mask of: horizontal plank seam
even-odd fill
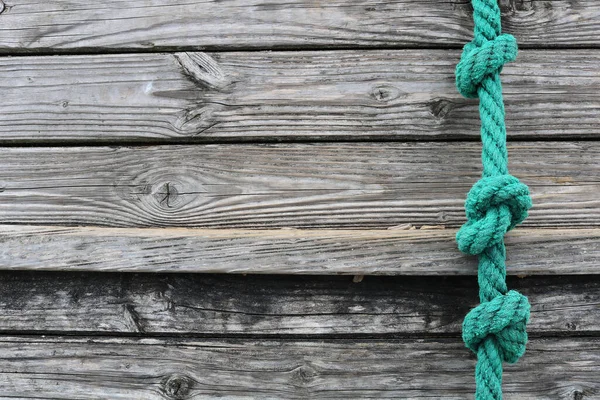
[[[166,46],[162,47],[158,46],[151,49],[123,48],[89,48],[83,47],[74,49],[46,50],[37,51],[29,49],[16,50],[11,48],[9,52],[0,50],[0,57],[24,56],[47,57],[73,55],[115,55],[138,54],[159,54],[179,52],[192,52],[201,51],[214,53],[257,52],[275,51],[282,52],[317,51],[347,51],[358,50],[362,51],[401,50],[460,50],[463,46],[450,44],[446,45],[433,45],[423,46],[394,45],[370,46],[362,45],[354,46],[335,45],[327,46],[318,45],[288,46],[274,46],[262,48],[229,46],[225,47],[213,46]],[[523,50],[545,51],[566,50],[600,50],[600,45],[578,44],[569,45],[557,44],[534,45],[524,44],[518,47]]]
[[[403,137],[351,137],[341,137],[337,140],[333,136],[322,137],[283,136],[279,137],[266,137],[260,138],[252,137],[247,139],[235,138],[216,138],[204,137],[200,138],[162,139],[145,139],[140,141],[111,139],[106,141],[92,140],[56,140],[41,142],[18,140],[3,142],[0,137],[0,149],[5,148],[59,148],[82,147],[143,147],[166,146],[203,146],[224,144],[228,145],[277,144],[311,144],[315,143],[324,144],[365,143],[456,143],[460,142],[469,143],[476,143],[481,141],[476,137],[453,138],[435,137],[427,137],[425,141],[419,136]],[[564,143],[575,142],[600,142],[600,133],[599,136],[592,137],[588,136],[559,135],[549,136],[533,136],[522,135],[518,137],[507,137],[507,143],[551,142],[560,142]]]
[[[353,340],[370,341],[396,341],[422,339],[426,340],[447,339],[462,340],[460,333],[440,333],[418,332],[396,334],[392,333],[370,334],[317,334],[313,335],[305,334],[211,334],[191,333],[141,333],[94,331],[62,331],[0,330],[0,341],[11,337],[20,336],[43,339],[48,338],[70,338],[74,339],[85,338],[108,339],[137,339],[186,340],[190,339],[225,340],[278,340],[301,341],[316,341],[320,340],[343,341]],[[546,332],[533,332],[527,336],[536,339],[566,339],[570,338],[585,339],[600,339],[600,331],[571,332],[550,331]]]
[[[188,232],[196,234],[202,234],[207,232],[230,233],[291,233],[296,236],[304,232],[311,233],[325,232],[346,233],[355,233],[377,232],[392,236],[399,234],[413,235],[416,233],[433,232],[437,233],[442,232],[455,232],[457,227],[449,227],[442,229],[399,229],[389,228],[386,226],[379,228],[370,227],[366,228],[249,228],[221,228],[199,227],[183,227],[179,226],[165,227],[149,227],[145,226],[141,227],[134,226],[130,227],[79,224],[75,225],[40,224],[24,223],[1,222],[0,229],[4,226],[47,229],[56,229],[73,228],[77,230],[81,230],[90,229],[96,231],[102,231],[115,233],[135,230],[141,233],[153,231],[160,232],[167,232],[170,230],[174,230],[178,232]],[[522,227],[519,224],[515,230],[508,233],[510,235],[515,233],[524,231],[533,232],[537,231],[542,232],[552,231],[561,232],[572,232],[589,231],[600,232],[600,227],[595,226],[589,227],[585,226],[559,227]],[[75,185],[65,187],[84,187],[86,186]],[[542,185],[530,185],[534,187]]]

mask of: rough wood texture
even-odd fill
[[[459,334],[464,316],[478,301],[476,279],[461,277],[365,277],[361,283],[353,283],[350,277],[307,277],[177,274],[111,274],[19,273],[3,272],[0,276],[0,331],[51,334],[102,334],[191,335],[267,335],[280,337],[284,335],[351,337],[384,335],[428,337],[433,334]],[[578,334],[597,334],[600,330],[600,276],[562,277],[510,278],[508,285],[529,297],[532,309],[528,331],[531,336]]]
[[[281,229],[275,230],[122,228],[68,227],[0,225],[0,268],[10,270],[99,271],[152,272],[189,272],[313,274],[428,275],[473,275],[477,272],[476,258],[463,255],[458,252],[455,240],[455,230],[422,229],[418,230],[311,230]],[[600,262],[600,229],[535,229],[519,228],[507,235],[508,257],[508,273],[513,275],[582,274],[598,274]]]
[[[472,37],[471,8],[467,0],[333,1],[181,0],[160,1],[0,0],[0,146],[0,194],[0,269],[13,269],[0,273],[0,399],[129,400],[246,399],[472,399],[475,358],[460,341],[460,324],[467,311],[477,303],[476,259],[459,254],[454,239],[456,228],[464,222],[464,195],[481,174],[477,101],[462,99],[455,90],[453,72],[462,45]],[[525,224],[507,236],[509,285],[528,296],[532,305],[528,353],[517,365],[505,367],[504,396],[507,400],[600,399],[600,147],[600,56],[589,50],[600,44],[600,4],[594,0],[501,0],[504,30],[516,35],[523,51],[503,72],[512,172],[531,187],[535,206]],[[356,277],[261,275],[130,274],[105,271],[352,274]],[[325,141],[318,144],[263,143]]]
[[[178,141],[310,139],[427,139],[479,137],[479,118],[476,101],[461,98],[454,86],[454,67],[459,58],[459,51],[408,50],[404,51],[262,52],[210,54],[194,53],[0,58],[2,97],[0,105],[0,142],[9,143],[119,141]],[[583,50],[546,52],[522,51],[516,63],[505,66],[502,77],[507,108],[507,124],[510,137],[598,137],[600,120],[600,55]]]
[[[338,0],[324,2],[304,0],[279,1],[239,0],[230,1],[172,0],[165,2],[146,0],[90,2],[86,0],[52,1],[45,0],[7,1],[0,16],[0,49],[5,53],[31,51],[96,51],[136,49],[149,50],[181,48],[192,49],[354,47],[409,46],[462,46],[472,35],[472,10],[467,0],[434,0],[372,1]],[[504,0],[500,2],[503,13],[503,29],[517,36],[523,47],[597,46],[600,38],[600,6],[596,0]]]
[[[129,339],[4,337],[0,341],[0,399],[22,399],[57,398],[64,400],[95,400],[99,398],[142,400],[168,399],[175,400],[218,398],[237,399],[374,399],[391,398],[414,399],[470,399],[474,390],[473,374],[474,358],[458,339],[385,341],[370,340],[289,341]],[[515,365],[507,365],[504,377],[504,395],[506,399],[530,400],[559,399],[599,399],[600,384],[597,378],[600,367],[600,342],[597,338],[565,339],[535,339],[529,342],[527,354]]]
[[[458,226],[464,222],[463,200],[471,186],[480,176],[480,143],[453,142],[449,143],[379,143],[173,146],[133,147],[3,148],[0,157],[2,176],[0,196],[0,224],[83,225],[134,227],[286,228],[385,228],[408,223],[422,229]],[[531,228],[591,228],[600,226],[600,181],[600,142],[526,142],[509,145],[511,172],[530,186],[535,206],[523,226]]]

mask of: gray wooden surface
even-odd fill
[[[463,203],[468,189],[480,177],[477,101],[462,99],[455,90],[453,72],[462,46],[472,37],[471,5],[463,0],[335,1],[178,0],[166,1],[0,0],[0,270],[0,384],[0,399],[123,400],[254,399],[473,399],[475,358],[460,341],[463,315],[478,302],[475,258],[459,254],[453,239],[464,219]],[[516,35],[521,50],[517,61],[503,69],[511,172],[530,186],[534,202],[529,219],[507,236],[508,285],[528,296],[532,306],[528,352],[518,364],[505,366],[505,399],[600,400],[600,56],[600,3],[594,0],[500,0],[504,31]]]
[[[374,47],[390,46],[417,47],[461,46],[471,38],[473,24],[469,2],[462,0],[414,0],[392,1],[337,0],[331,1],[292,0],[286,2],[267,0],[204,1],[200,0],[172,0],[165,2],[146,0],[90,2],[86,0],[6,1],[6,6],[0,16],[0,47],[5,53],[20,52],[103,51],[197,49],[273,48]],[[598,47],[600,37],[600,4],[595,0],[501,0],[503,15],[503,28],[517,36],[522,46],[529,47],[585,46]]]
[[[84,56],[0,58],[2,101],[0,105],[0,143],[19,143],[147,141],[182,141],[186,142],[272,140],[422,139],[479,138],[479,118],[476,101],[462,98],[454,86],[454,67],[460,51],[427,50],[260,52],[88,55]],[[517,60],[504,68],[502,78],[507,108],[507,125],[510,138],[594,138],[600,123],[600,77],[597,66],[600,62],[600,54],[586,50],[558,50],[550,52],[523,50]]]
[[[459,227],[464,221],[464,199],[470,187],[480,176],[480,144],[469,142],[368,143],[174,146],[124,147],[38,147],[4,148],[0,160],[3,180],[0,195],[0,224],[56,224],[132,227],[276,228],[386,228],[409,223],[420,229],[424,226]],[[600,174],[600,143],[594,141],[576,142],[520,142],[509,145],[511,172],[531,187],[534,206],[523,226],[530,228],[597,228],[600,224],[600,184],[597,179]]]
[[[316,340],[154,339],[52,337],[48,338],[14,337],[8,336],[0,339],[2,393],[0,399],[22,398],[27,399],[39,398],[93,400],[100,398],[147,400],[220,398],[235,399],[346,399],[350,398],[365,399],[399,398],[470,399],[475,387],[471,376],[475,359],[458,339]],[[506,366],[504,378],[505,399],[564,399],[597,399],[600,392],[598,373],[600,367],[599,340],[595,338],[531,339],[527,354],[517,366]]]
[[[139,334],[169,336],[207,335],[249,337],[260,335],[283,337],[321,338],[328,337],[362,338],[371,337],[459,337],[463,316],[478,302],[476,277],[379,277],[367,276],[358,284],[350,277],[316,276],[254,275],[59,273],[53,272],[2,272],[0,276],[3,312],[0,316],[0,332],[25,332],[49,335],[77,334],[82,335]],[[579,335],[594,335],[600,331],[600,276],[509,277],[509,286],[528,296],[532,309],[528,332],[533,337]]]
[[[5,272],[0,273],[1,304],[0,371],[1,398],[43,399],[109,399],[290,398],[421,398],[472,399],[474,357],[458,338],[463,314],[476,303],[476,279],[464,277],[368,277],[356,284],[348,277],[311,277],[232,275],[59,273]],[[533,306],[527,355],[516,365],[505,367],[505,399],[596,399],[600,394],[598,372],[600,360],[599,323],[600,277],[562,277],[510,278],[508,284],[528,296]]]
[[[474,275],[477,271],[477,259],[457,252],[455,239],[456,229],[437,229],[444,226],[423,226],[419,229],[407,224],[386,229],[238,229],[122,228],[0,225],[0,268],[14,270],[112,271],[131,272],[191,272],[309,274],[431,275]],[[506,242],[509,248],[507,272],[511,275],[600,274],[600,229],[532,229],[520,228],[508,234]]]

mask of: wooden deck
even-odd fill
[[[471,5],[461,0],[356,1],[146,0],[92,2],[85,0],[0,0],[0,351],[0,399],[135,400],[238,399],[472,399],[475,358],[460,340],[461,319],[477,302],[476,259],[459,254],[453,237],[464,220],[464,197],[481,172],[477,101],[461,98],[454,86],[454,71],[462,45],[472,38]],[[524,224],[507,235],[509,286],[528,296],[532,306],[528,351],[518,364],[505,367],[505,399],[600,400],[600,2],[593,0],[501,0],[504,30],[517,36],[521,52],[503,71],[511,172],[531,187],[534,206]]]

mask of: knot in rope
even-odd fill
[[[504,234],[525,219],[532,204],[528,188],[508,172],[508,154],[506,143],[505,111],[500,74],[504,64],[515,59],[518,51],[515,37],[502,33],[499,0],[471,0],[473,8],[474,32],[473,40],[465,45],[459,62],[456,68],[456,85],[459,92],[467,98],[479,98],[479,111],[481,123],[483,178],[475,184],[469,193],[465,204],[467,221],[456,234],[459,249],[465,253],[479,256],[478,274],[480,305],[469,312],[463,323],[463,338],[467,347],[476,352],[478,361],[475,369],[476,387],[475,400],[502,400],[502,361],[515,362],[524,352],[527,339],[526,324],[529,318],[529,304],[525,296],[507,289]]]
[[[527,216],[532,204],[528,187],[512,175],[507,174],[483,178],[474,185],[468,194],[465,204],[467,222],[461,227],[456,236],[459,250],[467,254],[476,255],[480,254],[487,248],[503,241],[504,234],[523,221]]]
[[[509,34],[502,34],[491,40],[484,40],[482,44],[478,45],[473,41],[468,43],[464,46],[460,61],[456,68],[456,85],[459,91],[464,97],[471,98],[477,98],[478,94],[477,89],[486,77],[500,72],[504,64],[515,60],[517,55],[517,43],[515,38]]]
[[[526,325],[529,320],[530,305],[526,297],[516,291],[512,290],[506,294],[495,297],[491,301],[482,303],[470,311],[465,318],[463,324],[463,339],[467,347],[476,353],[481,343],[490,336],[494,336],[498,345],[499,355],[503,361],[514,363],[524,354],[527,340]]]

